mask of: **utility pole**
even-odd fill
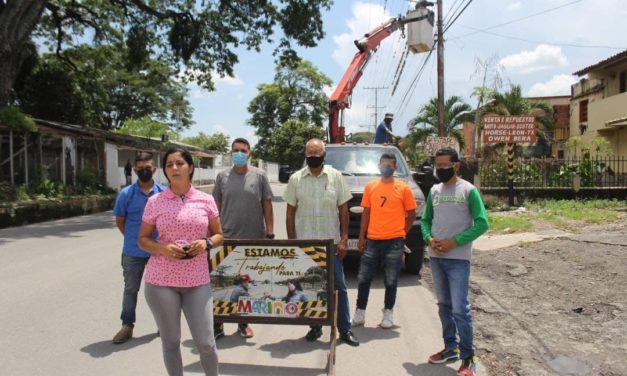
[[[389,88],[388,86],[382,87],[384,86],[379,86],[377,87],[366,87],[363,89],[368,90],[374,90],[375,92],[375,105],[373,106],[367,106],[367,108],[374,108],[375,113],[374,116],[375,117],[374,122],[374,127],[376,133],[376,129],[378,120],[378,109],[381,108],[385,108],[383,107],[379,107],[378,104],[378,91],[380,90],[384,90]]]
[[[438,99],[437,103],[438,115],[438,137],[446,137],[444,111],[444,43],[443,30],[442,7],[442,0],[437,0],[437,63],[438,85]]]

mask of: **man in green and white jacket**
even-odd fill
[[[462,359],[462,364],[458,371],[458,376],[475,376],[477,360],[474,353],[473,342],[473,327],[468,296],[472,248],[472,242],[487,231],[489,225],[484,205],[477,189],[470,183],[456,176],[461,164],[457,153],[453,148],[441,148],[436,154],[435,162],[436,174],[441,183],[433,186],[427,198],[424,212],[421,221],[422,234],[428,246],[434,288],[438,302],[440,319],[442,324],[444,344],[445,349],[429,357],[429,363],[445,363],[458,357]]]

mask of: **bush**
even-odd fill
[[[76,176],[76,193],[83,194],[105,193],[108,192],[106,185],[98,175],[98,173],[95,169],[91,168],[87,168],[82,171]]]
[[[8,182],[0,182],[0,202],[11,202],[16,200],[16,191],[15,186]]]
[[[27,132],[36,132],[38,128],[32,118],[28,116],[21,112],[18,108],[14,107],[7,107],[0,110],[0,125],[3,125],[14,131]]]
[[[63,189],[61,184],[51,180],[44,176],[39,182],[32,190],[32,193],[39,196],[43,196],[48,199],[52,198],[56,198],[62,195]]]

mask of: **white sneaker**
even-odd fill
[[[365,310],[357,308],[353,317],[352,324],[353,327],[358,326],[363,326],[365,323]]]
[[[383,318],[380,324],[380,327],[387,329],[391,328],[394,325],[393,320],[393,310],[389,309],[384,309],[382,310],[383,314]]]

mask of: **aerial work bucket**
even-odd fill
[[[407,41],[408,49],[413,53],[422,53],[431,51],[434,45],[433,26],[433,17],[427,17],[427,18],[417,21],[407,23]],[[430,11],[427,8],[421,7],[417,9],[409,11],[407,15],[407,19],[410,19],[428,15]]]

